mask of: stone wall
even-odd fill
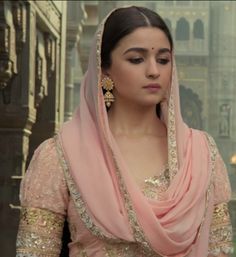
[[[11,257],[15,256],[15,240],[18,223],[19,207],[19,184],[34,150],[43,140],[53,135],[57,130],[58,126],[64,119],[64,82],[66,11],[66,4],[55,5],[52,1],[0,1],[0,8],[0,126],[0,241],[1,257]]]

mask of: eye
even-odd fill
[[[128,59],[129,62],[133,64],[138,64],[142,62],[143,60],[143,58],[139,57],[135,57],[137,58],[132,58]]]
[[[159,58],[158,57],[157,62],[163,65],[165,65],[170,62],[170,60],[166,58]]]

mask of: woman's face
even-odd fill
[[[157,28],[149,27],[142,27],[137,29],[120,40],[118,44],[111,54],[111,67],[104,71],[114,82],[114,86],[113,93],[115,97],[115,103],[117,104],[126,102],[146,106],[155,105],[162,101],[165,95],[166,91],[170,84],[171,78],[172,63],[170,43],[169,43],[168,39],[163,31]]]

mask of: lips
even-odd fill
[[[144,88],[156,89],[160,89],[162,87],[158,84],[149,84],[143,87]]]

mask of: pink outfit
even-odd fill
[[[97,32],[89,60],[89,66],[82,83],[81,90],[80,105],[72,120],[64,124],[55,142],[51,139],[40,146],[36,153],[25,178],[22,184],[21,196],[22,206],[48,210],[62,217],[67,215],[69,221],[72,238],[70,257],[81,256],[97,257],[112,256],[133,256],[200,257],[208,256],[210,228],[214,211],[216,205],[229,201],[230,197],[230,187],[225,167],[212,138],[204,133],[190,128],[183,122],[180,111],[178,80],[173,56],[172,82],[169,91],[169,98],[161,104],[162,120],[167,127],[168,137],[168,162],[169,186],[158,198],[148,198],[130,176],[127,167],[109,128],[107,113],[100,84],[101,76],[101,62],[100,57],[103,28],[103,22]],[[230,228],[228,220],[226,227],[228,237],[224,245],[230,249]],[[156,189],[156,193],[161,190],[161,186]],[[20,241],[18,249],[23,248]],[[21,227],[27,226],[23,221]],[[225,251],[220,245],[219,250]]]
[[[21,257],[23,252],[25,257],[34,256],[51,256],[59,257],[61,242],[61,236],[64,219],[68,219],[72,242],[69,244],[70,249],[70,257],[88,256],[97,257],[107,257],[127,256],[132,257],[131,252],[135,257],[142,256],[135,252],[136,248],[131,243],[123,244],[112,244],[93,235],[87,227],[93,228],[89,222],[84,223],[80,216],[71,196],[68,191],[63,169],[63,165],[61,165],[56,144],[54,139],[49,139],[40,145],[36,151],[21,185],[21,203],[23,208],[27,210],[27,215],[22,215],[20,228],[18,235],[18,253],[17,257]],[[224,210],[224,216],[220,219],[221,225],[221,232],[216,232],[217,226],[212,226],[208,232],[208,223],[205,227],[205,231],[201,230],[204,237],[199,236],[199,240],[205,240],[204,244],[212,253],[216,246],[218,251],[223,250],[230,251],[231,246],[230,235],[231,228],[228,217],[226,214],[227,209],[221,207],[228,198],[229,194],[229,187],[227,174],[222,161],[219,155],[217,154],[215,174],[213,181],[214,189],[211,193],[215,203],[222,211],[218,212],[219,217],[211,219],[211,225],[216,222]],[[36,244],[33,239],[37,237],[40,230],[40,235],[44,235],[41,239],[41,244]],[[50,243],[50,247],[46,248],[42,255],[32,255],[39,252],[38,248],[42,249]],[[61,220],[60,228],[51,234],[47,232],[52,230]],[[221,234],[229,233],[229,238],[222,240]],[[209,237],[211,241],[215,241],[211,246],[208,241]],[[149,185],[145,195],[151,191]],[[201,256],[196,253],[192,252],[192,256]],[[30,224],[31,217],[34,217],[34,222]],[[162,191],[162,186],[156,191]],[[218,238],[214,239],[215,233]],[[152,201],[149,197],[150,205]],[[126,250],[124,254],[123,248]]]

